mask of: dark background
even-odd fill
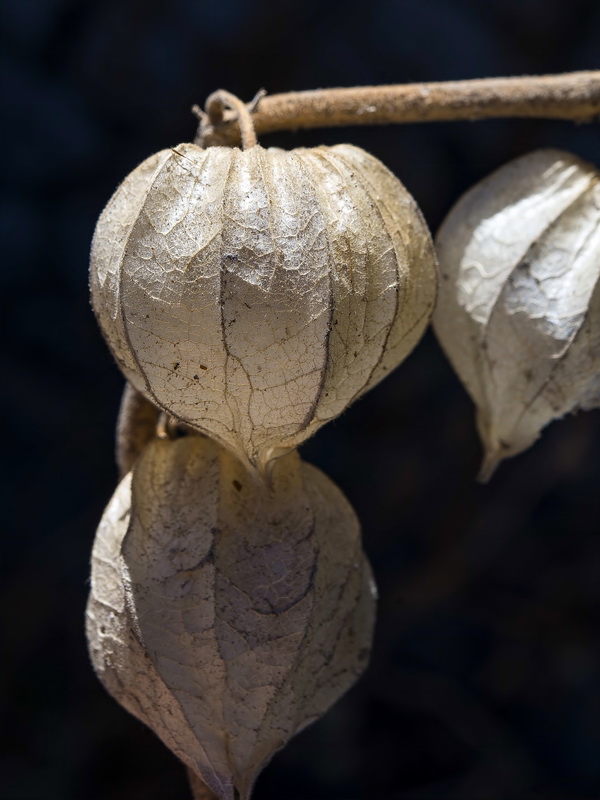
[[[325,86],[408,82],[600,68],[600,3],[596,0],[348,0],[344,2],[240,0],[5,0],[1,8],[4,135],[3,260],[0,268],[3,471],[0,483],[2,540],[0,800],[165,800],[189,798],[184,771],[161,743],[105,693],[89,666],[83,630],[90,552],[96,524],[117,480],[113,457],[113,427],[123,383],[95,324],[88,302],[87,258],[95,220],[115,186],[137,163],[156,150],[192,139],[196,125],[188,108],[222,86],[249,100],[262,85],[272,93]],[[292,741],[259,779],[255,800],[589,800],[600,797],[598,651],[600,552],[600,412],[581,414],[551,425],[531,451],[505,464],[487,487],[474,483],[480,457],[470,402],[430,332],[409,359],[387,380],[303,447],[304,456],[324,469],[346,492],[362,520],[366,547],[382,593],[373,659],[368,674],[325,718]],[[459,193],[510,158],[544,145],[563,147],[599,163],[600,128],[545,121],[501,121],[325,131],[263,137],[263,143],[289,147],[350,140],[377,155],[405,182],[434,230]]]

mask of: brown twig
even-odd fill
[[[261,98],[252,112],[252,121],[256,134],[287,130],[325,127],[461,120],[478,120],[507,117],[559,119],[586,122],[600,117],[600,70],[555,75],[484,79],[450,82],[315,90],[274,95]],[[211,114],[207,105],[207,113],[201,117],[196,143],[206,145],[235,145],[241,140],[237,111],[220,109],[215,117],[214,106]]]
[[[117,422],[116,441],[116,458],[121,478],[129,472],[143,449],[149,441],[155,437],[160,411],[132,386],[127,384],[123,394]]]

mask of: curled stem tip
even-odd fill
[[[243,149],[248,149],[258,144],[252,115],[257,111],[260,101],[267,92],[263,89],[259,90],[250,103],[246,104],[232,93],[222,89],[214,92],[207,99],[204,112],[197,106],[192,106],[192,111],[201,121],[196,139],[196,143],[204,145],[213,132],[227,122],[235,122],[239,129],[239,136]],[[227,115],[227,111],[234,112]]]

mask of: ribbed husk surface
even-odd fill
[[[291,452],[274,463],[269,484],[247,471],[239,460],[207,437],[191,436],[173,441],[156,440],[147,446],[134,468],[121,482],[101,521],[93,548],[91,587],[87,613],[87,632],[91,658],[101,682],[122,705],[152,728],[168,747],[223,800],[247,799],[259,771],[290,737],[324,713],[354,682],[366,665],[371,645],[375,598],[370,569],[361,547],[359,526],[354,512],[342,493],[326,476]]]
[[[576,409],[600,406],[600,174],[593,166],[566,152],[544,149],[518,158],[480,182],[456,203],[435,237],[441,273],[440,294],[432,323],[438,339],[477,406],[478,426],[486,454],[481,477],[488,477],[501,459],[526,449],[549,421]]]
[[[247,150],[182,144],[148,158],[125,179],[101,215],[94,236],[91,259],[92,302],[100,325],[119,365],[132,384],[158,406],[197,429],[216,438],[248,462],[262,469],[271,457],[296,446],[380,380],[411,351],[426,327],[435,303],[436,261],[428,229],[415,203],[399,181],[374,157],[351,145],[287,151],[256,146]]]

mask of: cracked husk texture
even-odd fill
[[[207,437],[191,436],[172,441],[156,440],[147,446],[133,470],[122,481],[104,513],[94,544],[87,626],[89,647],[95,670],[109,692],[132,713],[151,727],[170,749],[197,774],[221,800],[247,799],[258,774],[275,752],[297,732],[322,715],[354,682],[366,665],[371,644],[375,596],[369,565],[362,551],[358,521],[349,503],[332,481],[292,452],[273,463],[269,484],[247,471],[239,460]]]
[[[600,175],[594,167],[563,151],[541,150],[512,161],[475,186],[455,204],[436,237],[441,277],[439,298],[433,321],[436,336],[477,406],[478,428],[486,451],[481,477],[487,478],[500,460],[528,448],[548,422],[572,411],[600,406]]]
[[[151,156],[129,175],[117,190],[98,220],[91,253],[92,302],[104,335],[127,379],[151,401],[188,425],[217,439],[245,461],[261,468],[273,457],[299,444],[397,366],[416,344],[427,325],[436,299],[436,263],[429,232],[416,204],[398,180],[375,158],[350,144],[286,151],[255,146],[247,150],[182,144]]]

